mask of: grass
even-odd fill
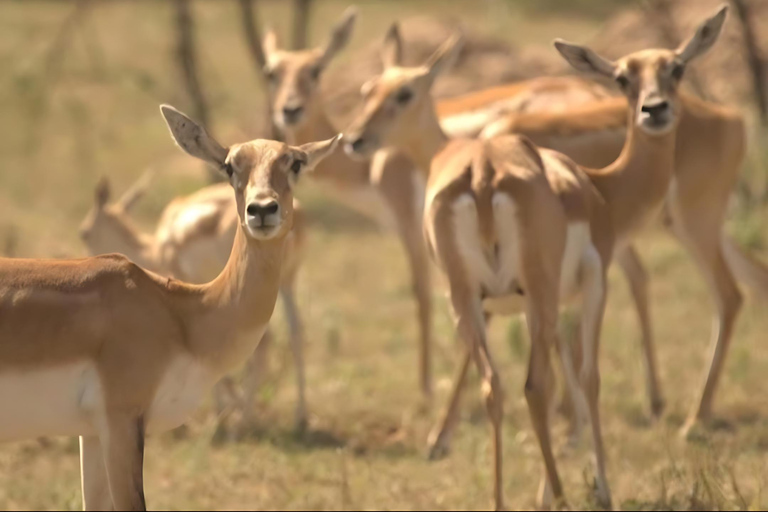
[[[148,439],[145,487],[149,506],[160,509],[453,509],[482,509],[490,506],[492,481],[489,430],[476,386],[469,391],[449,459],[427,463],[423,442],[447,396],[458,353],[440,283],[435,284],[435,337],[436,407],[425,411],[417,393],[415,317],[405,261],[397,239],[331,202],[308,181],[299,194],[313,219],[307,260],[300,280],[299,299],[308,332],[307,365],[312,428],[306,437],[296,436],[291,429],[295,399],[293,374],[280,307],[274,319],[278,341],[270,377],[261,396],[258,427],[239,442],[212,446],[214,424],[207,405],[191,421],[190,437],[180,441],[167,434]],[[46,74],[43,65],[55,31],[70,9],[62,2],[4,2],[0,26],[0,221],[0,238],[17,233],[16,253],[21,256],[83,255],[76,228],[92,202],[92,186],[100,174],[109,174],[119,192],[151,165],[163,172],[138,215],[147,228],[170,197],[198,188],[205,178],[200,166],[173,147],[156,110],[160,101],[186,105],[173,77],[170,7],[160,2],[117,2],[98,8],[57,65]],[[676,436],[702,379],[714,307],[693,264],[676,242],[656,229],[642,234],[638,246],[653,276],[652,300],[661,376],[669,409],[657,424],[648,419],[637,324],[624,280],[613,270],[601,351],[603,424],[615,504],[622,509],[758,509],[768,507],[768,399],[764,394],[768,360],[764,339],[768,326],[763,304],[747,297],[717,397],[718,427],[697,442],[683,442]],[[255,125],[261,94],[240,38],[234,2],[196,2],[205,84],[213,100],[216,133],[224,140],[243,140]],[[490,338],[506,392],[504,429],[505,493],[510,508],[531,508],[542,467],[522,392],[528,341],[520,321],[499,319],[491,325]],[[37,441],[0,445],[0,509],[75,509],[80,507],[77,443],[58,438],[43,446]],[[467,22],[520,41],[540,41],[597,26],[587,17],[571,27],[572,20],[537,12],[529,21],[510,3],[502,4],[491,18],[484,9],[467,9],[467,2],[373,2],[365,2],[356,44],[380,36],[389,20],[419,11],[463,15]],[[588,443],[576,450],[564,450],[564,424],[558,419],[554,427],[561,473],[571,506],[592,508]],[[754,248],[760,248],[766,215],[759,210],[735,216],[729,227]],[[346,3],[337,0],[319,3],[311,38],[318,40]],[[264,17],[279,24],[285,19],[284,3],[266,2]]]

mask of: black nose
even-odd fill
[[[365,144],[365,141],[363,137],[357,137],[351,144],[352,149],[356,152],[360,152],[363,148]]]
[[[669,108],[669,102],[665,101],[664,101],[650,105],[643,105],[641,109],[643,113],[648,113],[651,117],[656,118],[666,113]]]
[[[270,215],[278,212],[279,206],[276,201],[272,200],[264,203],[253,203],[249,204],[246,210],[248,215],[252,217],[260,217],[263,219]]]
[[[301,106],[291,108],[287,107],[283,108],[283,113],[286,121],[290,122],[294,122],[299,119],[299,118],[303,112],[303,107]]]

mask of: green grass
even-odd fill
[[[330,202],[308,181],[299,192],[312,220],[308,257],[300,279],[299,299],[307,330],[307,370],[312,429],[305,439],[293,435],[294,377],[280,307],[274,319],[278,339],[270,377],[261,396],[258,428],[242,442],[212,446],[214,423],[207,405],[191,421],[190,438],[179,442],[168,435],[151,437],[147,445],[146,488],[149,507],[163,509],[267,509],[290,508],[343,509],[482,509],[491,506],[492,481],[489,431],[475,378],[468,394],[450,458],[432,463],[425,461],[425,438],[447,396],[458,353],[440,281],[436,279],[435,336],[436,407],[425,412],[417,391],[417,333],[405,259],[396,239]],[[83,255],[76,228],[90,206],[96,177],[107,174],[120,192],[149,166],[161,170],[156,186],[139,211],[139,220],[148,228],[165,202],[204,183],[204,169],[173,147],[156,109],[162,101],[188,106],[176,83],[172,57],[171,12],[166,2],[117,2],[97,9],[54,70],[44,73],[45,56],[69,7],[62,2],[4,2],[0,19],[0,224],[0,243],[11,232],[18,233],[18,256]],[[747,297],[716,400],[720,427],[699,442],[683,443],[676,434],[694,398],[706,366],[713,305],[692,261],[670,237],[654,231],[642,234],[638,246],[653,276],[652,301],[661,377],[668,404],[667,414],[656,424],[648,419],[637,323],[624,280],[613,270],[601,351],[603,424],[615,505],[628,510],[676,508],[753,509],[768,507],[768,400],[764,392],[768,363],[766,306]],[[212,98],[215,132],[226,141],[244,140],[255,128],[262,95],[241,40],[234,2],[197,2],[204,85]],[[528,344],[524,323],[501,319],[494,321],[489,335],[506,393],[504,429],[505,493],[510,508],[531,508],[542,466],[522,393]],[[38,441],[0,445],[0,509],[80,508],[77,442],[61,439],[43,447]],[[577,20],[539,12],[526,19],[511,1],[493,9],[467,8],[467,1],[366,1],[354,44],[378,39],[395,16],[434,11],[462,16],[471,24],[506,37],[541,42],[595,28],[588,15]],[[554,426],[560,469],[572,507],[592,507],[588,442],[574,451],[563,450],[565,425],[558,419]],[[756,209],[744,217],[737,211],[729,227],[754,248],[762,248],[765,213]],[[311,35],[317,41],[347,3],[335,0],[319,3]],[[266,2],[264,17],[284,29],[285,2]]]

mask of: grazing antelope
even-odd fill
[[[49,435],[79,435],[85,508],[144,510],[143,459],[145,432],[158,432],[178,426],[196,408],[208,388],[252,354],[271,317],[279,289],[285,243],[293,221],[292,187],[297,175],[310,170],[336,147],[337,139],[296,147],[261,139],[224,148],[193,121],[170,106],[160,107],[175,140],[184,151],[221,169],[234,189],[239,222],[229,261],[217,278],[205,285],[192,285],[146,271],[120,254],[73,260],[0,259],[0,407],[5,412],[0,431],[2,441]]]
[[[174,199],[163,211],[154,235],[143,233],[137,229],[130,218],[130,210],[145,193],[152,175],[146,172],[121,198],[110,204],[110,183],[104,178],[96,185],[94,206],[81,224],[80,236],[92,255],[115,253],[123,254],[143,268],[190,283],[205,283],[211,281],[226,265],[239,222],[234,198],[229,185],[225,183],[208,186],[190,195]],[[286,247],[281,273],[280,295],[283,299],[289,329],[290,341],[296,367],[298,396],[295,424],[300,431],[306,428],[307,418],[303,349],[303,330],[295,296],[295,283],[305,247],[306,218],[298,202],[293,199],[293,226],[286,238]],[[247,424],[253,409],[253,402],[271,339],[271,335],[268,329],[258,351],[246,363],[240,407]],[[222,427],[228,410],[226,395],[233,395],[234,383],[230,377],[226,377],[214,388],[219,423]]]
[[[597,465],[597,500],[608,508],[611,502],[606,474],[598,407],[599,375],[597,357],[606,290],[606,272],[614,252],[659,211],[673,175],[676,128],[679,122],[678,69],[710,48],[718,37],[728,9],[724,7],[700,26],[693,38],[677,50],[645,50],[612,62],[583,47],[556,40],[556,48],[574,67],[621,78],[628,101],[629,132],[619,159],[601,171],[579,167],[559,152],[537,148],[525,137],[508,135],[478,140],[449,140],[440,127],[429,92],[435,78],[455,53],[454,41],[449,41],[421,68],[400,67],[401,41],[396,24],[388,33],[384,48],[385,71],[363,87],[364,104],[362,113],[345,133],[345,151],[364,157],[386,144],[405,151],[423,169],[429,169],[424,216],[425,235],[435,261],[448,278],[450,301],[458,332],[468,346],[443,423],[431,438],[432,454],[446,448],[469,364],[472,359],[481,371],[483,396],[494,433],[495,473],[495,500],[497,508],[503,508],[501,435],[502,399],[499,378],[487,345],[484,315],[526,311],[531,339],[531,353],[525,394],[546,467],[539,494],[540,506],[564,499],[549,436],[549,401],[551,390],[550,348],[557,345],[557,318],[560,299],[581,298],[584,354],[580,377],[586,396],[576,381],[567,350],[561,350],[565,375],[576,395],[577,407],[590,419]]]

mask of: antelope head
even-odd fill
[[[665,135],[675,128],[680,116],[681,104],[678,93],[679,87],[687,65],[694,59],[707,52],[714,44],[719,36],[727,14],[727,5],[723,5],[714,15],[703,22],[692,37],[675,50],[659,49],[650,49],[630,54],[616,61],[606,59],[587,47],[573,44],[560,40],[555,41],[555,47],[574,68],[580,71],[597,73],[615,80],[628,100],[633,112],[634,125],[649,135]]]
[[[335,149],[339,136],[325,141],[309,143],[296,147],[275,141],[258,139],[248,142],[224,147],[209,135],[204,128],[171,106],[163,105],[161,110],[174,140],[185,152],[214,166],[220,170],[234,189],[239,219],[243,230],[250,239],[261,241],[282,238],[290,231],[293,221],[293,188],[297,179],[302,173],[310,171]]]
[[[322,74],[331,61],[349,42],[357,16],[356,8],[348,8],[341,19],[333,28],[330,39],[325,46],[301,51],[289,51],[279,49],[276,33],[270,29],[264,37],[263,46],[266,60],[265,71],[269,86],[274,123],[282,129],[299,129],[321,112],[322,104],[319,85]]]

